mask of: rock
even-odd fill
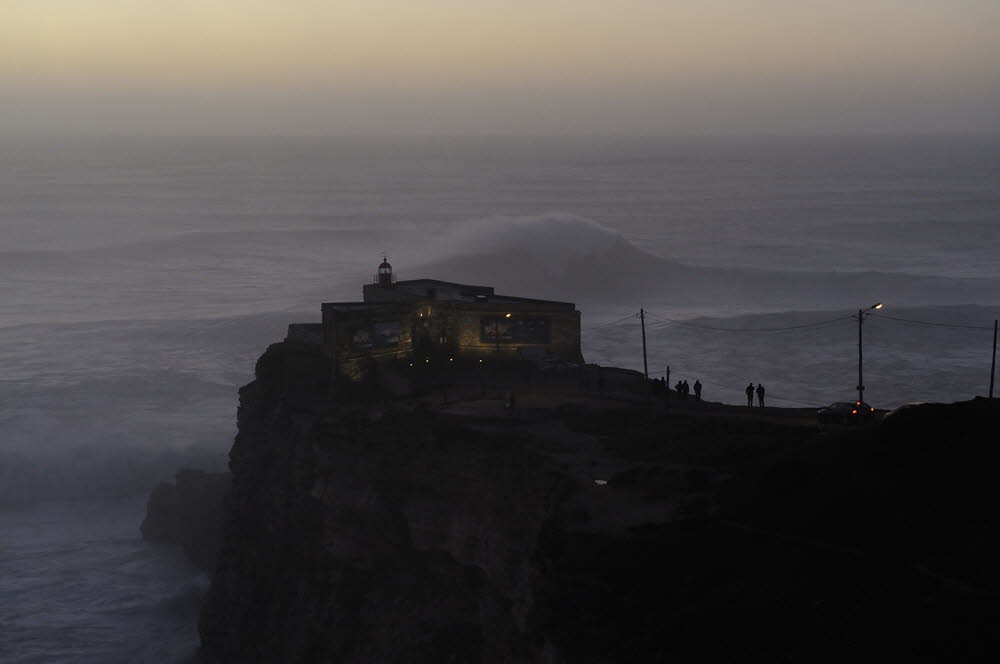
[[[224,508],[224,497],[229,487],[231,479],[229,473],[211,473],[190,469],[184,469],[177,472],[173,483],[163,482],[153,489],[147,504],[147,514],[140,528],[144,539],[148,541],[179,546],[194,565],[208,572],[213,571],[217,562]]]
[[[770,661],[865,660],[939,655],[966,661],[999,645],[988,611],[1000,587],[990,565],[1000,551],[985,535],[997,527],[996,490],[947,484],[957,495],[944,512],[925,496],[936,481],[934,463],[910,462],[897,430],[881,440],[877,428],[827,435],[812,426],[713,412],[712,406],[668,414],[640,405],[569,407],[543,421],[524,423],[450,415],[403,401],[376,403],[331,395],[328,364],[305,344],[272,344],[260,361],[255,381],[241,389],[237,436],[230,455],[232,478],[218,561],[198,624],[204,652],[218,662],[509,662],[730,661],[755,656]],[[987,455],[953,456],[949,443],[969,440],[974,428],[997,424],[991,412],[965,408],[946,440],[926,441],[919,418],[936,416],[933,409],[904,427],[921,459],[936,457],[950,468]],[[201,480],[179,479],[175,487],[158,488],[151,500],[148,537],[172,537],[193,521],[186,509],[212,499],[180,500],[180,486],[198,486]],[[973,506],[972,496],[994,502]]]

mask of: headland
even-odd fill
[[[977,659],[1000,645],[988,616],[1000,597],[1000,574],[996,572],[999,489],[993,478],[1000,452],[981,431],[997,425],[1000,405],[987,399],[912,407],[862,427],[819,427],[814,409],[745,408],[700,401],[653,398],[642,374],[573,362],[555,350],[491,359],[484,348],[366,359],[330,353],[340,342],[298,330],[267,349],[256,365],[254,381],[240,389],[239,429],[230,454],[230,476],[183,475],[175,488],[154,493],[144,531],[180,539],[213,577],[198,623],[206,659],[219,662],[599,662],[716,661],[757,656],[775,661],[860,660],[931,656],[960,660]],[[529,325],[540,346],[544,324]],[[198,524],[195,536],[184,534],[187,522]]]

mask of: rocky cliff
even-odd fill
[[[175,473],[174,483],[164,482],[154,488],[147,503],[147,515],[140,527],[144,539],[151,542],[178,545],[194,565],[209,572],[215,569],[220,543],[221,524],[224,520],[224,498],[230,486],[230,477],[228,473],[210,473],[194,469],[183,469]]]
[[[973,433],[982,424],[997,425],[992,404],[958,405],[931,415],[919,413],[861,432],[823,432],[797,418],[766,417],[700,404],[675,409],[568,400],[549,417],[528,420],[468,414],[417,401],[331,400],[326,365],[311,347],[288,342],[271,346],[257,364],[256,380],[242,389],[221,549],[199,625],[205,655],[221,662],[603,662],[710,660],[759,656],[774,660],[898,657],[942,653],[953,659],[979,655],[998,641],[984,613],[995,604],[1000,584],[992,566],[999,494],[984,469],[997,455]],[[947,421],[928,438],[927,417]]]

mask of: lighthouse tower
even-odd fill
[[[378,267],[375,282],[375,284],[381,287],[391,287],[394,283],[394,278],[391,264],[387,261],[387,257],[383,254],[383,261]]]

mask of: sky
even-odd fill
[[[1000,5],[997,0],[164,0],[0,0],[0,134],[99,132],[146,133],[467,134],[671,134],[767,132],[998,132],[1000,127]]]

